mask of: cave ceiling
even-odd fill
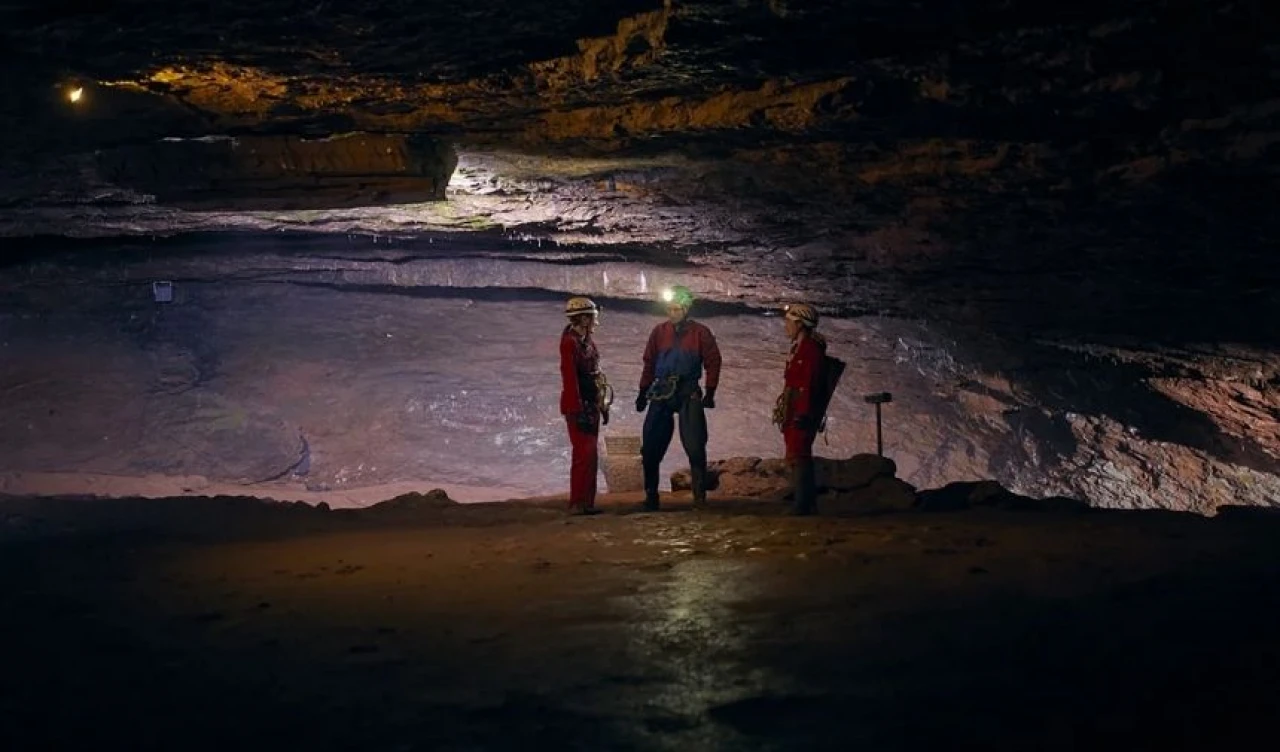
[[[47,205],[128,204],[140,191],[161,201],[125,213],[127,225],[147,232],[223,223],[225,215],[171,213],[168,205],[235,210],[245,197],[217,187],[165,195],[169,171],[195,173],[217,148],[176,160],[172,140],[227,136],[251,141],[267,161],[286,151],[315,169],[314,157],[297,156],[299,140],[347,139],[322,166],[357,172],[362,190],[293,190],[271,208],[392,205],[444,197],[444,182],[415,191],[411,173],[444,169],[456,205],[393,224],[398,229],[475,229],[589,245],[664,247],[706,263],[747,263],[794,276],[891,275],[909,284],[920,306],[1024,305],[1005,294],[1009,280],[1067,302],[1060,308],[993,312],[1047,329],[1084,326],[1096,333],[1115,328],[1135,299],[1157,307],[1175,295],[1191,310],[1223,309],[1221,316],[1173,314],[1190,339],[1227,327],[1232,339],[1254,339],[1273,269],[1278,230],[1273,210],[1280,132],[1280,24],[1256,2],[1139,0],[1048,4],[1023,0],[952,2],[524,2],[232,2],[189,7],[139,0],[106,4],[79,1],[5,4],[0,35],[9,60],[4,102],[6,167],[0,174],[6,234],[67,232],[66,212],[42,213]],[[423,139],[457,150],[458,160],[421,157]],[[1079,303],[1105,299],[1125,305],[1086,310]],[[100,213],[87,213],[87,224],[114,228]],[[82,86],[84,99],[72,106],[66,93]],[[360,229],[359,214],[340,227]],[[1135,322],[1135,337],[1153,333]]]

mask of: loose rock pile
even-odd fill
[[[896,477],[896,465],[891,459],[871,454],[859,454],[846,459],[816,458],[816,477],[822,508],[831,511],[896,511],[914,509],[925,511],[953,511],[979,507],[1074,512],[1090,509],[1086,502],[1062,497],[1037,499],[1017,494],[990,480],[951,483],[941,488],[918,491],[911,485]],[[789,469],[785,460],[777,458],[736,457],[709,463],[707,477],[708,488],[726,497],[740,498],[783,499],[789,495],[791,488]],[[690,472],[686,469],[671,474],[672,491],[690,490]]]

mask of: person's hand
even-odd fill
[[[716,407],[715,400],[716,387],[708,387],[702,399],[702,406],[707,409],[712,409]]]
[[[637,395],[635,403],[635,408],[637,412],[644,412],[648,403],[647,395],[642,392]]]
[[[609,421],[609,416],[610,414],[608,410],[603,410],[601,413],[601,421],[603,425],[608,425]]]

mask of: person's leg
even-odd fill
[[[674,431],[674,417],[667,403],[650,403],[643,426],[641,454],[645,489],[645,508],[657,509],[659,505],[659,481],[660,465],[670,444]]]
[[[816,436],[816,431],[788,426],[783,429],[786,459],[790,467],[793,492],[792,513],[798,515],[807,515],[816,512],[816,485],[815,468],[812,453],[812,446]]]
[[[704,506],[706,502],[706,468],[707,462],[706,449],[708,434],[705,410],[702,405],[700,399],[695,396],[684,400],[680,410],[680,437],[682,445],[690,463],[691,483],[693,502],[694,507]]]
[[[593,508],[597,489],[598,465],[598,423],[590,428],[584,428],[570,415],[567,420],[572,450],[570,474],[570,485],[569,506],[571,510],[588,510]]]
[[[599,435],[600,417],[596,415],[590,430],[583,432],[581,452],[583,458],[580,470],[584,508],[588,510],[593,510],[598,490],[599,454]]]

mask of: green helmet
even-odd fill
[[[694,294],[686,287],[681,285],[677,285],[663,291],[663,300],[669,303],[674,303],[687,309],[691,308],[694,302]]]

